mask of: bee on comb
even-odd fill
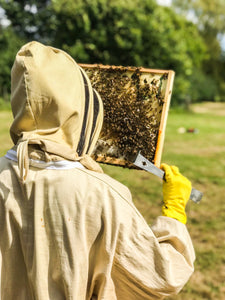
[[[129,67],[79,64],[87,74],[93,87],[97,90],[102,99],[104,107],[104,120],[102,129],[99,139],[93,152],[93,158],[99,162],[122,166],[130,168],[134,167],[132,163],[136,155],[141,151],[142,155],[158,166],[160,163],[164,138],[167,117],[172,89],[174,75],[173,71],[147,69],[143,68]]]

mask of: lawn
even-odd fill
[[[201,300],[206,299],[221,300],[225,300],[225,185],[225,104],[216,104],[212,107],[210,103],[207,110],[207,103],[199,106],[203,110],[193,108],[196,112],[192,112],[176,111],[170,110],[168,120],[162,161],[167,163],[176,165],[180,168],[181,172],[191,180],[194,187],[205,193],[200,205],[190,201],[187,207],[188,221],[187,226],[191,234],[196,252],[195,272],[186,286],[178,296],[171,297],[168,299],[185,300]],[[133,194],[133,199],[137,207],[147,220],[150,225],[155,217],[160,214],[161,210],[162,193],[161,188],[161,181],[152,175],[142,171],[126,170],[114,167],[105,166],[103,170],[128,186]],[[198,129],[198,133],[178,133],[179,127]],[[219,110],[215,109],[219,105]]]
[[[175,110],[170,110],[167,127],[162,161],[171,164],[177,165],[183,174],[187,176],[192,182],[194,187],[204,192],[204,196],[200,204],[196,204],[190,201],[187,207],[188,221],[187,226],[192,237],[197,256],[195,264],[195,272],[186,286],[178,296],[171,297],[168,299],[185,300],[201,300],[206,299],[221,300],[225,300],[225,203],[224,199],[225,191],[225,180],[224,176],[225,166],[225,104],[209,104],[205,103],[201,105],[195,105],[192,112],[187,112]],[[160,215],[161,211],[162,195],[162,183],[158,178],[144,171],[132,170],[103,165],[104,171],[129,187],[133,195],[134,203],[150,225],[156,216]],[[12,145],[8,133],[11,120],[11,113],[6,111],[0,111],[0,155],[4,155],[9,147]],[[178,133],[179,127],[190,128],[197,128],[199,133]]]

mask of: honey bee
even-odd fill
[[[137,154],[140,149],[144,156],[154,162],[154,158],[160,122],[160,116],[157,116],[162,113],[163,98],[159,92],[160,81],[154,78],[151,82],[146,79],[141,80],[142,73],[138,67],[131,73],[127,67],[102,68],[98,67],[85,69],[90,79],[93,86],[98,92],[102,99],[104,107],[104,121],[101,136],[110,140],[110,144],[103,146],[106,148],[105,161],[116,162],[120,161],[122,165],[131,167],[132,163],[128,160],[133,154]],[[119,159],[114,159],[123,157],[123,162]],[[109,160],[110,154],[113,159]],[[107,149],[110,149],[109,153],[107,153]],[[103,151],[100,147],[99,152]]]

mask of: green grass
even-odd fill
[[[201,300],[205,299],[220,300],[225,300],[225,202],[224,200],[225,190],[225,116],[209,112],[203,114],[171,110],[169,114],[163,153],[162,161],[171,164],[176,165],[180,168],[181,172],[191,180],[194,187],[204,192],[204,196],[201,203],[198,205],[190,201],[187,207],[188,221],[187,226],[193,241],[196,252],[195,273],[179,295],[168,298],[175,300]],[[162,182],[156,177],[144,171],[131,170],[110,166],[104,165],[103,169],[107,173],[129,187],[132,193],[135,204],[150,225],[161,212],[162,194]],[[11,113],[3,110],[0,114],[0,154],[4,155],[12,143],[8,134],[11,121]],[[198,128],[199,134],[186,133],[182,134],[178,133],[178,127],[192,128]],[[225,112],[225,104],[223,108]]]
[[[210,114],[210,112],[203,114],[188,112],[171,110],[168,119],[162,161],[171,164],[176,165],[180,168],[181,172],[191,180],[194,187],[204,192],[202,202],[198,205],[190,201],[187,207],[188,221],[187,225],[193,241],[196,252],[195,272],[186,286],[178,296],[171,297],[168,299],[185,300],[197,300],[210,299],[225,300],[225,201],[224,201],[225,189],[225,116]],[[161,188],[161,181],[152,175],[142,171],[126,170],[119,168],[109,166],[105,166],[104,170],[113,177],[126,184],[131,190],[135,204],[150,225],[155,217],[160,214],[161,210],[162,193]],[[181,134],[177,132],[180,127],[189,128],[196,128],[200,131],[198,134],[187,133]]]
[[[0,111],[0,156],[4,155],[8,149],[12,147],[12,145],[13,145],[9,135],[9,129],[12,122],[12,116],[11,111],[7,110],[2,110],[4,111]]]
[[[11,107],[10,100],[10,96],[8,95],[3,99],[4,98],[0,97],[0,111],[4,111],[5,110],[9,111]],[[3,100],[6,99],[8,100]]]

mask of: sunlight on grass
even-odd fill
[[[193,300],[211,299],[224,300],[225,256],[225,203],[224,199],[225,191],[225,129],[225,117],[208,112],[203,114],[186,112],[178,112],[170,110],[168,121],[162,161],[167,163],[176,165],[180,168],[181,172],[191,180],[194,187],[204,192],[204,196],[201,203],[197,205],[190,200],[187,207],[188,221],[187,225],[195,247],[197,257],[195,265],[196,271],[188,283],[180,294],[176,296],[167,298],[177,300]],[[150,225],[161,212],[162,194],[162,183],[160,179],[144,171],[132,170],[111,166],[103,165],[103,171],[127,186],[131,190],[135,204]],[[12,120],[11,113],[3,110],[0,114],[0,154],[3,156],[12,145],[9,135],[9,128]],[[196,134],[186,132],[182,134],[177,132],[180,127],[189,128],[196,128],[200,131]]]
[[[11,148],[13,144],[10,138],[9,133],[9,129],[12,122],[12,116],[10,111],[0,111],[0,156],[4,155],[7,151],[7,150]]]

